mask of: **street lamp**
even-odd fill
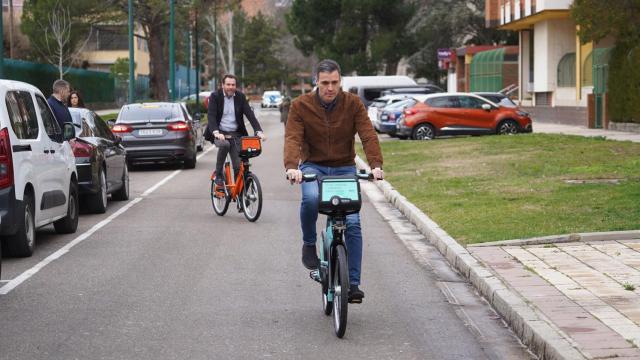
[[[133,30],[134,25],[133,20],[133,0],[128,0],[128,23],[129,57],[129,70],[128,93],[128,103],[133,103],[135,100],[135,88],[134,59],[134,53]]]
[[[170,78],[170,86],[169,90],[170,94],[170,101],[175,101],[175,61],[174,46],[175,48],[174,39],[174,20],[175,16],[174,11],[175,0],[169,0],[170,12],[170,22],[169,45],[169,56]]]

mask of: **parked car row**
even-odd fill
[[[20,257],[27,257],[33,255],[37,229],[52,223],[57,233],[73,233],[77,230],[81,202],[92,213],[105,213],[109,196],[116,201],[129,200],[129,166],[141,162],[184,162],[185,168],[194,168],[196,164],[196,153],[204,148],[203,128],[198,117],[192,118],[182,103],[152,103],[124,105],[112,129],[93,111],[83,108],[69,108],[72,120],[61,129],[43,94],[34,86],[18,81],[0,80],[0,97],[4,98],[0,110],[0,241],[0,263],[2,253]]]
[[[34,86],[20,82],[8,80],[0,80],[0,96],[4,99],[0,108],[0,230],[3,250],[12,255],[22,257],[31,256],[35,246],[36,229],[52,223],[57,233],[73,233],[77,230],[79,209],[78,175],[75,164],[75,157],[68,141],[75,138],[75,129],[71,123],[65,123],[62,130],[58,124],[43,94]]]
[[[423,95],[406,95],[406,98],[377,109],[369,108],[369,114],[372,119],[374,128],[379,132],[404,139],[409,138],[416,140],[426,140],[445,135],[513,134],[532,131],[532,122],[529,114],[521,110],[506,95],[499,93],[435,93]],[[387,97],[381,97],[380,101],[391,100]]]

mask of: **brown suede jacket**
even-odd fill
[[[326,111],[321,105],[317,95],[315,91],[301,96],[294,100],[291,106],[286,126],[284,149],[284,163],[285,169],[297,169],[301,162],[309,161],[320,165],[333,167],[355,165],[355,134],[359,134],[369,165],[373,168],[378,167],[382,168],[383,159],[378,139],[364,106],[358,96],[347,92],[340,92],[337,97],[337,101],[334,108],[330,111]]]

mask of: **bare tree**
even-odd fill
[[[57,3],[52,13],[48,15],[46,22],[39,23],[40,28],[44,35],[44,41],[40,46],[36,45],[36,49],[47,62],[58,67],[59,75],[60,80],[70,70],[69,66],[78,60],[80,55],[90,38],[92,33],[92,27],[84,41],[80,43],[74,48],[70,48],[71,44],[71,31],[74,24],[70,15],[69,9],[64,7]]]

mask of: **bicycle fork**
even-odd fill
[[[346,228],[346,222],[338,220],[334,223],[330,221],[326,229],[322,235],[322,244],[320,257],[319,268],[314,270],[310,271],[310,278],[319,283],[323,286],[323,291],[327,293],[327,300],[332,302],[335,295],[340,295],[342,289],[335,289],[332,285],[333,269],[330,268],[337,265],[330,262],[330,260],[335,247],[334,239],[338,239],[339,243],[342,243],[343,235]]]

